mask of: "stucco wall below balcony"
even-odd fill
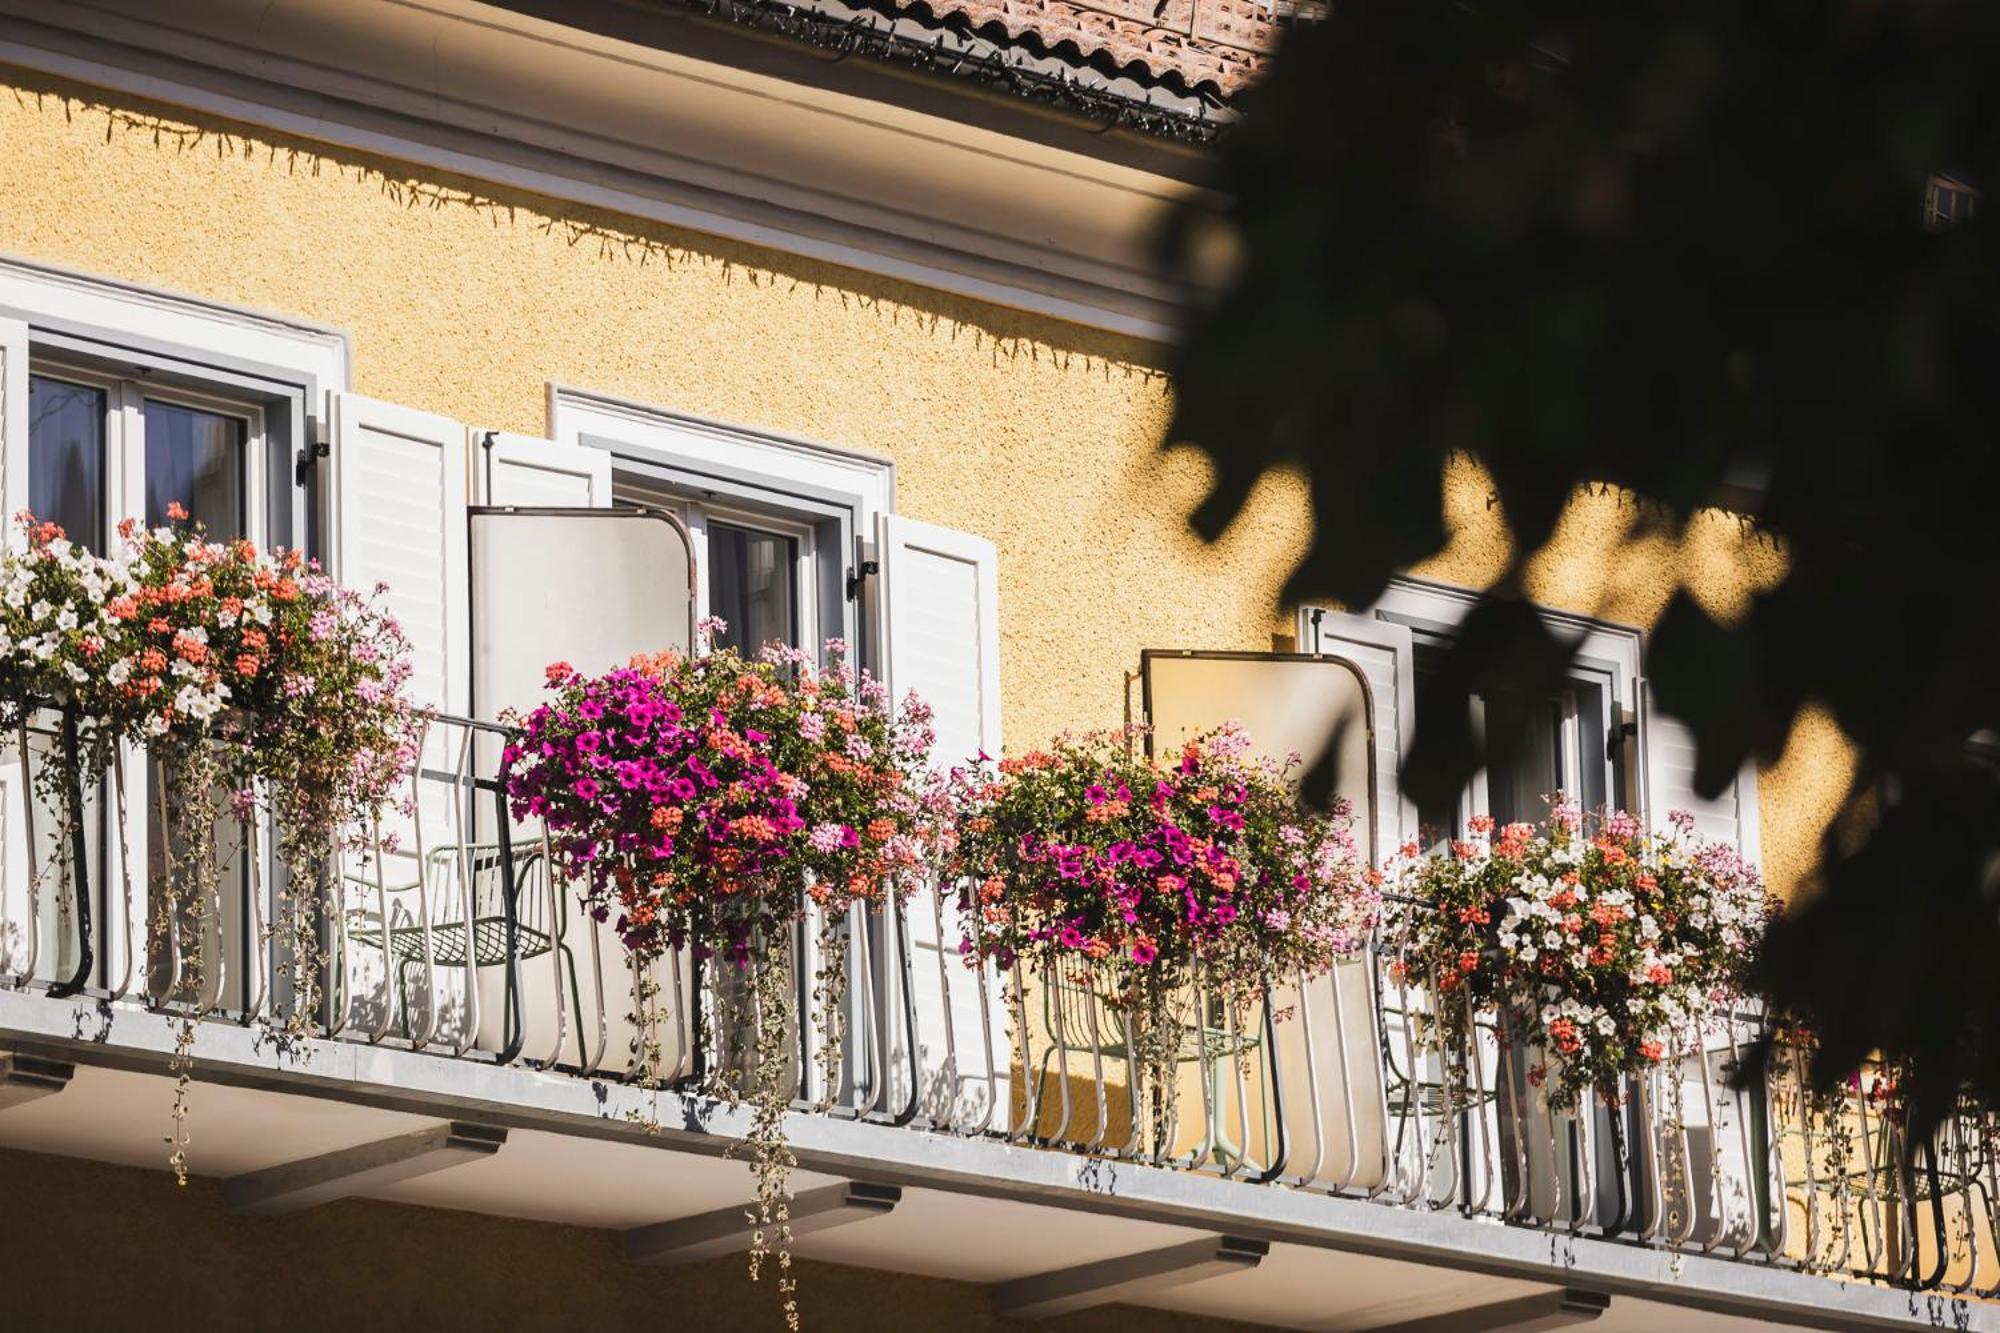
[[[223,1211],[217,1182],[196,1177],[181,1191],[168,1173],[0,1150],[0,1271],[13,1327],[95,1329],[444,1329],[733,1330],[784,1327],[772,1267],[758,1285],[747,1280],[741,1255],[671,1271],[628,1266],[614,1233],[358,1200],[282,1218],[238,1217]],[[905,1329],[997,1330],[1032,1326],[995,1317],[984,1289],[974,1285],[799,1261],[800,1303],[806,1326],[824,1333]],[[1114,1305],[1033,1327],[1091,1333],[1227,1333],[1255,1326]]]
[[[1158,347],[831,267],[160,107],[28,73],[0,72],[0,252],[334,324],[352,333],[356,389],[486,427],[541,434],[547,383],[558,381],[895,457],[904,512],[990,537],[1001,549],[1004,727],[1013,749],[1063,729],[1115,724],[1122,712],[1120,675],[1146,646],[1257,649],[1289,630],[1276,596],[1311,526],[1298,477],[1267,477],[1237,527],[1212,548],[1188,536],[1183,516],[1205,490],[1206,468],[1193,453],[1154,451],[1171,405]],[[1532,592],[1551,606],[1645,624],[1684,580],[1722,613],[1782,574],[1782,557],[1718,515],[1681,540],[1618,546],[1636,517],[1616,496],[1579,496],[1555,551],[1535,565]],[[1845,781],[1847,755],[1836,728],[1814,717],[1763,785],[1765,863],[1780,888],[1796,885]],[[1475,467],[1451,474],[1452,548],[1418,573],[1478,587],[1503,567],[1506,537]]]

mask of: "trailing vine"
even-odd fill
[[[256,782],[267,785],[287,883],[274,934],[286,937],[293,995],[284,1035],[305,1035],[319,1003],[319,879],[337,847],[363,848],[361,834],[388,804],[413,757],[403,686],[410,672],[408,641],[378,601],[341,587],[295,551],[262,552],[249,541],[212,542],[176,503],[160,527],[121,522],[117,550],[101,557],[69,541],[58,526],[21,515],[26,544],[0,561],[0,714],[17,722],[48,704],[64,708],[80,741],[37,779],[39,789],[55,781],[66,850],[82,816],[74,795],[88,780],[97,782],[121,743],[143,744],[154,760],[163,868],[146,922],[150,964],[169,967],[157,1001],[176,1025],[172,1166],[185,1182],[195,1032],[211,1004],[210,924],[221,922],[221,866],[215,838],[223,791],[237,820],[257,820]],[[261,971],[267,938],[247,945],[233,972]]]
[[[279,889],[277,918],[271,929],[287,961],[290,1001],[280,1030],[285,1038],[296,1041],[309,1035],[321,1005],[321,978],[325,973],[327,955],[322,941],[324,912],[320,878],[333,853],[330,842],[306,837],[293,830],[283,830],[278,841],[283,881]]]
[[[629,1049],[633,1058],[633,1077],[640,1087],[648,1091],[651,1100],[645,1112],[634,1109],[627,1113],[627,1119],[638,1124],[651,1136],[661,1132],[658,1114],[658,1095],[663,1083],[662,1072],[663,1051],[660,1031],[665,1015],[660,1001],[661,987],[655,975],[654,960],[635,956],[630,960],[633,979],[633,1010],[625,1016],[634,1029]],[[712,1022],[713,1014],[705,1014],[705,1021]]]
[[[502,758],[514,818],[544,823],[558,873],[575,885],[593,918],[612,924],[644,979],[656,959],[687,949],[708,974],[710,1003],[703,1007],[704,1093],[751,1111],[744,1144],[756,1187],[747,1215],[753,1280],[775,1253],[786,1322],[796,1328],[799,1315],[790,1251],[790,1174],[795,1161],[783,1131],[795,1084],[817,1073],[822,1101],[839,1096],[845,1038],[846,920],[854,905],[897,901],[922,880],[941,821],[942,788],[921,780],[930,744],[929,711],[913,698],[892,710],[882,686],[846,666],[844,645],[831,642],[824,672],[800,652],[772,644],[753,660],[730,650],[645,657],[598,677],[584,677],[562,662],[547,670],[554,697],[532,713]],[[823,917],[809,991],[820,1046],[812,1062],[795,1063],[800,963],[792,943],[811,906]],[[642,978],[635,989],[639,1078],[656,1081],[656,999]],[[704,625],[705,648],[721,622]]]
[[[833,1105],[840,1093],[847,1029],[845,1007],[848,979],[848,935],[844,916],[828,914],[823,917],[818,937],[817,963],[811,1000],[817,1026],[817,1061],[820,1091],[815,1105],[820,1109]]]
[[[1326,816],[1301,809],[1292,788],[1295,769],[1255,758],[1250,738],[1232,725],[1189,740],[1158,758],[1137,754],[1130,731],[1059,738],[1044,749],[952,775],[958,838],[950,869],[960,883],[961,954],[1008,971],[1021,964],[1052,990],[1052,1040],[1064,1041],[1062,1012],[1071,1002],[1103,1003],[1131,1024],[1131,1074],[1143,1154],[1162,1159],[1173,1150],[1179,1066],[1195,1060],[1205,1081],[1213,1061],[1234,1059],[1226,1029],[1264,999],[1268,976],[1319,976],[1368,940],[1380,901],[1355,845],[1345,806]],[[1213,1033],[1203,1006],[1216,996],[1226,1031]],[[1022,1034],[1023,1078],[1033,1070]]]
[[[1163,1159],[1172,1152],[1176,1117],[1175,1108],[1176,1076],[1187,1025],[1177,1011],[1174,987],[1147,983],[1137,986],[1128,1005],[1133,1022],[1137,1081],[1145,1096],[1148,1114],[1146,1147],[1156,1159]],[[1205,1040],[1197,1027],[1197,1041]]]
[[[207,1008],[208,963],[207,936],[210,921],[220,921],[220,866],[216,852],[214,795],[225,779],[222,748],[210,739],[197,735],[163,744],[157,771],[164,786],[160,803],[166,815],[162,833],[166,873],[155,884],[160,890],[151,925],[155,956],[172,960],[163,1001],[176,1038],[170,1069],[175,1077],[169,1164],[180,1186],[188,1184],[189,1121],[196,1035]]]
[[[749,1277],[758,1282],[766,1259],[775,1255],[778,1268],[778,1287],[788,1328],[800,1327],[796,1282],[792,1274],[789,1177],[797,1162],[785,1137],[784,1124],[793,1086],[791,1048],[796,1012],[792,950],[766,945],[749,988],[754,1034],[749,1100],[752,1127],[745,1139],[757,1192],[750,1219],[753,1227],[749,1257]]]

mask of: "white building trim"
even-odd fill
[[[21,319],[33,330],[98,344],[107,355],[122,349],[182,361],[193,374],[206,370],[253,377],[307,390],[309,414],[323,415],[326,393],[347,388],[352,358],[350,337],[342,330],[252,309],[87,274],[59,266],[0,255],[0,316]]]
[[[877,515],[895,510],[895,465],[892,459],[777,432],[748,427],[608,394],[552,383],[548,392],[548,434],[564,444],[582,444],[589,440],[617,440],[624,452],[672,467],[707,465],[757,479],[774,490],[851,497],[856,533],[872,535]]]
[[[300,0],[277,9],[251,0],[208,0],[165,8],[138,0],[49,7],[30,0],[0,0],[0,61],[308,138],[799,255],[984,301],[1155,341],[1166,338],[1191,294],[1154,266],[1152,230],[1170,199],[1208,197],[1178,179],[878,102],[561,27],[468,0],[355,6],[343,0]]]

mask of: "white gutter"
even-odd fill
[[[577,31],[464,0],[206,0],[163,8],[143,0],[98,0],[52,7],[32,0],[0,0],[0,61],[330,144],[414,163],[1150,340],[1165,340],[1190,293],[1156,272],[1149,253],[1151,230],[1170,200],[1204,197],[1181,181],[916,111]]]

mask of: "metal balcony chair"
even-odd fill
[[[1042,986],[1042,1019],[1048,1043],[1038,1064],[1036,1087],[1046,1086],[1052,1061],[1059,1053],[1121,1061],[1130,1066],[1134,1058],[1125,1024],[1095,985],[1059,971]],[[1231,1031],[1218,1015],[1219,1001],[1211,1001],[1201,1023],[1183,1023],[1177,1064],[1203,1063],[1210,1086],[1208,1104],[1212,1118],[1212,1153],[1219,1163],[1233,1169],[1249,1162],[1247,1145],[1236,1144],[1227,1136],[1223,1108],[1229,1088],[1225,1081],[1240,1060],[1247,1066],[1264,1046],[1254,1015],[1240,1030]],[[1096,1096],[1106,1097],[1106,1089],[1099,1087]]]
[[[443,844],[425,855],[425,878],[445,915],[429,924],[431,966],[437,971],[464,970],[467,960],[466,902],[472,903],[470,932],[473,966],[479,970],[509,963],[500,848],[495,843]],[[539,845],[530,845],[512,849],[516,890],[515,958],[522,966],[555,950],[567,979],[579,1066],[584,1062],[579,975],[574,954],[567,943],[568,895],[551,895],[540,877],[549,871]],[[424,967],[424,925],[408,908],[407,896],[421,886],[415,879],[385,886],[390,905],[386,932],[389,965],[393,968],[395,999],[405,1036],[415,1031],[410,1018],[410,972]],[[350,942],[380,954],[384,947],[384,928],[378,907],[349,909],[345,926]],[[372,898],[378,893],[373,879],[351,872],[346,881]]]

